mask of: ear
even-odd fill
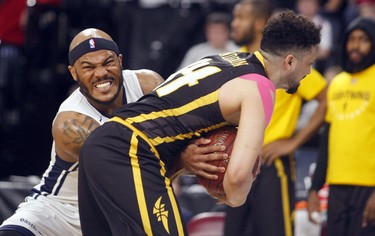
[[[284,62],[285,66],[287,69],[288,70],[292,70],[296,65],[296,60],[295,56],[291,55],[293,54],[289,54],[285,57]]]
[[[122,54],[119,54],[118,57],[119,62],[121,66],[122,69],[122,61],[123,57]]]
[[[69,64],[68,68],[74,80],[77,81],[78,77],[77,78],[77,73],[74,67],[70,65]]]

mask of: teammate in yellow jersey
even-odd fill
[[[366,236],[375,235],[375,121],[375,21],[370,18],[357,18],[347,28],[344,37],[342,67],[344,71],[333,78],[327,93],[327,107],[325,137],[318,160],[308,200],[310,219],[312,213],[320,210],[319,206],[318,191],[326,181],[329,186],[327,230],[329,236],[340,235],[346,236],[357,235]]]

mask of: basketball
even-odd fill
[[[212,141],[207,145],[223,145],[227,148],[221,153],[225,153],[228,155],[228,159],[222,160],[208,161],[208,163],[212,164],[219,167],[223,167],[227,168],[229,163],[234,143],[237,133],[237,128],[233,126],[226,126],[209,132],[204,136]],[[199,184],[206,188],[210,192],[221,194],[225,194],[223,186],[223,181],[225,173],[216,173],[219,179],[213,180],[207,179],[201,176],[197,176],[197,180]],[[260,156],[258,156],[253,168],[252,172],[254,181],[260,170],[261,163]]]
[[[208,163],[218,166],[227,168],[229,163],[230,157],[233,147],[234,141],[236,137],[237,132],[237,128],[233,126],[226,126],[209,132],[204,136],[212,141],[207,145],[222,145],[226,146],[226,150],[222,152],[228,154],[228,158],[224,160],[209,161]],[[201,176],[197,176],[198,183],[204,187],[209,191],[221,194],[224,193],[223,184],[223,180],[225,172],[223,173],[215,173],[218,175],[218,179],[214,180],[207,179]]]

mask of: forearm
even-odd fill
[[[296,148],[297,148],[301,146],[305,143],[315,134],[316,134],[319,129],[323,124],[326,110],[326,106],[325,101],[320,101],[318,106],[308,122],[305,127],[304,127],[297,132],[292,139]]]
[[[224,189],[226,194],[226,198],[228,202],[227,204],[233,207],[237,207],[240,206],[245,203],[247,197],[251,189],[253,181],[253,179],[252,175],[250,175],[244,178],[242,178],[231,176],[226,174],[224,178],[224,183],[223,181]],[[243,181],[239,181],[239,179],[243,179]]]
[[[322,134],[321,139],[319,150],[318,158],[317,158],[315,171],[312,180],[312,184],[310,190],[312,190],[319,191],[325,183],[327,170],[328,162],[328,142],[329,128],[331,126],[327,123],[324,125],[324,129]]]

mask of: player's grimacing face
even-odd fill
[[[286,87],[286,92],[290,94],[297,92],[298,88],[300,85],[300,81],[304,78],[311,72],[311,68],[315,60],[317,51],[317,47],[313,47],[312,49],[307,52],[301,53],[298,60],[297,57],[293,68],[287,77],[286,82],[287,86]]]
[[[117,56],[114,52],[107,50],[100,50],[94,52],[88,53],[79,58],[75,63],[74,66],[77,72],[77,79],[81,92],[92,101],[101,104],[109,104],[115,100],[119,95],[123,79],[122,74],[121,58]]]

